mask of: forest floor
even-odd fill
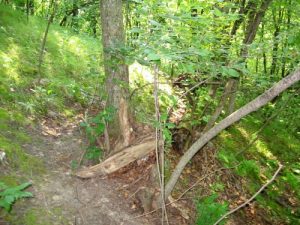
[[[31,175],[32,186],[27,190],[33,193],[34,198],[24,199],[17,202],[12,213],[5,216],[8,222],[0,221],[0,225],[29,225],[33,224],[38,225],[136,225],[144,224],[151,225],[160,224],[160,210],[147,216],[141,216],[144,212],[141,203],[137,199],[138,192],[144,188],[152,185],[149,180],[150,168],[155,164],[155,157],[150,155],[146,160],[135,162],[108,177],[82,180],[74,176],[76,168],[72,168],[72,162],[81,161],[86,148],[85,138],[79,127],[78,123],[53,120],[42,120],[38,126],[29,126],[26,131],[32,141],[22,145],[26,153],[37,158],[42,161],[46,171],[41,176]],[[217,173],[229,191],[221,199],[231,199],[234,204],[245,198],[241,193],[240,186],[232,180],[237,180],[231,171],[225,170],[215,157],[217,151],[210,145],[205,148],[202,154],[197,155],[195,163],[191,164],[184,173],[185,177],[191,177],[190,181],[182,178],[174,194],[176,198],[204,175],[204,179],[179,201],[176,207],[168,207],[169,223],[173,225],[195,224],[195,211],[193,199],[198,195],[209,195],[210,184],[214,183]],[[254,210],[250,207],[244,211],[244,215],[239,213],[230,219],[227,224],[236,225],[243,223],[243,219],[247,220],[244,224],[265,224],[256,213],[246,213]],[[172,160],[172,165],[180,156],[175,154]]]
[[[26,23],[24,13],[2,6],[0,10],[0,56],[0,151],[6,153],[7,164],[0,163],[0,181],[11,187],[30,181],[33,185],[27,189],[34,194],[34,198],[18,199],[10,214],[0,208],[0,225],[42,225],[71,224],[75,225],[120,224],[160,224],[160,213],[156,212],[146,217],[141,215],[145,213],[136,197],[147,187],[152,185],[149,178],[150,168],[154,166],[155,159],[153,155],[133,163],[120,171],[104,179],[98,178],[82,180],[72,175],[84,165],[88,166],[97,162],[87,162],[85,158],[79,168],[78,163],[87,149],[86,137],[81,131],[79,125],[80,119],[76,115],[83,112],[92,101],[98,108],[102,103],[97,94],[103,78],[103,68],[99,66],[102,50],[99,40],[63,29],[54,23],[51,27],[47,41],[47,52],[43,66],[43,83],[39,86],[34,86],[37,76],[37,54],[41,44],[40,40],[45,29],[45,22],[33,17]],[[299,134],[292,134],[280,119],[273,120],[261,133],[256,133],[264,124],[266,115],[273,110],[273,104],[263,112],[254,114],[222,132],[214,141],[199,152],[188,165],[179,180],[172,195],[176,199],[185,193],[178,203],[180,211],[168,206],[170,225],[205,224],[196,221],[203,215],[214,221],[218,219],[214,209],[202,203],[213,194],[217,194],[218,198],[212,205],[220,206],[227,203],[229,210],[244,202],[270,178],[280,161],[285,167],[279,177],[254,201],[231,216],[226,223],[231,225],[250,224],[270,224],[274,225],[291,224],[300,224],[300,193]],[[142,78],[142,73],[148,78],[152,76],[142,66],[131,71],[131,80],[138,81],[138,86],[134,87],[133,104],[141,122],[145,122],[149,128],[154,110],[149,102],[153,101],[152,87],[142,88],[147,80]],[[167,180],[183,153],[170,148],[167,152],[165,174]],[[182,143],[174,137],[174,145],[182,146],[188,138],[189,132],[180,132],[179,136]],[[246,151],[239,154],[256,136],[260,138]],[[141,130],[137,134],[154,132],[141,125]],[[199,205],[208,211],[197,210]],[[62,119],[50,119],[57,116]],[[2,221],[1,216],[8,222]]]
[[[33,198],[21,200],[15,207],[11,215],[7,215],[12,224],[27,225],[57,225],[67,224],[78,225],[128,225],[153,224],[145,218],[139,218],[133,219],[137,214],[132,208],[129,201],[123,196],[124,192],[120,191],[120,188],[123,184],[112,179],[102,179],[98,178],[82,180],[72,175],[73,173],[71,166],[72,160],[78,160],[84,152],[85,147],[84,138],[77,125],[71,123],[62,125],[44,122],[37,129],[28,129],[33,141],[23,146],[27,153],[36,157],[42,160],[46,168],[46,172],[40,177],[32,177],[32,186],[27,190],[32,192],[34,196]],[[1,225],[10,224],[7,223],[0,220]]]

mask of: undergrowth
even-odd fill
[[[68,114],[68,110],[74,110],[71,106],[77,103],[82,106],[86,106],[97,88],[94,84],[100,84],[102,73],[99,66],[100,56],[100,41],[87,36],[80,36],[74,35],[71,31],[65,30],[54,24],[51,25],[45,51],[41,74],[38,74],[38,61],[41,42],[45,28],[45,21],[31,16],[28,22],[22,13],[3,6],[0,7],[0,40],[0,100],[2,106],[10,106],[13,110],[25,112],[29,115],[40,116],[47,116],[50,111],[55,111],[64,115]],[[41,78],[40,85],[36,82]]]
[[[212,225],[224,214],[225,214],[228,209],[228,204],[226,203],[219,203],[215,200],[218,198],[217,194],[212,194],[212,195],[205,198],[196,202],[196,207],[197,213],[196,224],[199,225]],[[225,221],[224,221],[219,224],[224,224]]]
[[[256,114],[257,115],[249,116],[237,124],[222,132],[217,139],[219,150],[218,157],[224,166],[230,166],[239,165],[234,170],[237,175],[244,177],[247,181],[247,185],[246,189],[253,194],[269,179],[277,168],[279,163],[283,164],[284,168],[280,175],[276,178],[276,181],[271,184],[266,191],[256,199],[259,204],[259,208],[264,209],[267,213],[269,219],[276,221],[280,221],[287,224],[299,224],[300,211],[298,210],[300,203],[300,193],[299,189],[300,185],[300,165],[298,161],[300,154],[299,149],[300,141],[294,133],[289,133],[283,123],[278,120],[273,121],[260,133],[256,133],[262,125],[260,116]],[[258,139],[249,147],[249,143],[258,135]]]
[[[0,181],[6,184],[8,189],[29,180],[36,181],[40,175],[45,173],[44,161],[25,152],[23,145],[34,142],[27,131],[27,127],[35,127],[35,122],[45,118],[50,118],[54,117],[65,118],[71,117],[95,100],[93,96],[96,95],[101,98],[101,92],[99,88],[104,78],[100,65],[101,49],[100,41],[84,35],[78,35],[71,31],[61,28],[55,24],[51,24],[49,34],[47,39],[41,74],[38,74],[38,61],[42,39],[46,26],[46,21],[37,17],[30,17],[28,22],[24,13],[12,9],[2,4],[0,8],[0,130],[0,150],[5,152],[6,156],[5,163],[0,165]],[[38,216],[29,212],[27,219],[21,224],[46,224],[42,221],[36,222]],[[13,214],[6,214],[10,221],[15,221]]]

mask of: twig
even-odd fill
[[[207,177],[216,173],[223,170],[232,169],[237,167],[242,163],[240,163],[236,165],[231,167],[226,168],[226,167],[221,168],[210,173],[205,175],[197,180],[194,184],[184,191],[177,199],[172,202],[173,203],[179,201],[185,194],[196,186],[202,181],[207,178]]]
[[[137,183],[147,175],[147,173],[144,174],[136,180],[128,185],[129,186],[135,185]]]
[[[78,165],[81,165],[83,159],[85,154],[86,154],[87,150],[87,148],[85,148],[85,149],[81,155],[81,157],[80,157]],[[87,117],[88,113],[88,110],[90,109],[86,109],[84,114],[84,118],[83,119],[85,123],[88,123],[88,115]]]
[[[199,82],[189,89],[179,96],[179,98],[182,98],[183,97],[196,88],[204,83],[205,83],[209,80],[213,78],[214,77],[210,77],[206,79]]]
[[[185,96],[187,93],[193,90],[199,86],[205,83],[206,84],[222,84],[219,82],[207,82],[208,80],[213,78],[214,77],[210,77],[206,79],[199,82],[192,87],[180,96],[181,97]],[[132,90],[131,94],[130,95],[129,99],[131,99],[135,93],[137,91],[144,88],[144,87],[155,84],[151,82],[144,84],[143,85]],[[174,81],[176,82],[158,82],[158,84],[164,84],[171,85],[180,84],[183,82]]]
[[[236,165],[235,166],[226,168],[227,167],[221,168],[210,173],[205,175],[197,180],[194,184],[183,192],[178,198],[173,201],[166,204],[165,205],[165,206],[169,206],[181,200],[185,200],[182,197],[189,191],[199,184],[201,181],[205,179],[209,176],[213,174],[223,170],[236,168],[236,167],[240,165],[240,163]],[[127,220],[131,220],[143,217],[154,213],[163,208],[161,207],[156,209],[155,209],[151,211],[137,216],[129,219]]]
[[[252,197],[242,204],[225,214],[217,221],[213,224],[216,225],[218,224],[227,217],[248,204],[254,199],[256,198],[256,196],[260,194],[264,189],[274,181],[276,177],[283,167],[280,163],[279,166],[279,168],[277,170],[274,174],[272,178],[257,191]]]
[[[141,190],[144,188],[141,187],[137,189],[134,193],[130,195],[127,199],[130,199]]]
[[[167,224],[169,224],[167,214],[164,196],[164,149],[160,148],[159,144],[160,140],[161,133],[160,120],[159,104],[158,97],[158,92],[159,88],[158,83],[158,68],[156,64],[154,67],[154,92],[155,110],[156,120],[160,126],[156,126],[156,130],[155,134],[156,140],[156,158],[157,168],[160,186],[161,194],[162,213],[161,224],[164,225],[164,220],[166,217]]]

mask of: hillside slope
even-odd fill
[[[1,5],[0,10],[0,151],[6,153],[5,162],[0,162],[0,182],[12,187],[30,181],[33,185],[27,190],[33,193],[34,198],[18,200],[9,214],[0,208],[0,224],[36,225],[41,224],[76,224],[119,224],[126,218],[131,217],[125,204],[120,204],[122,199],[115,195],[115,184],[100,180],[84,182],[73,177],[72,172],[75,161],[80,159],[86,148],[83,137],[78,125],[82,117],[81,113],[95,100],[91,96],[98,92],[103,77],[99,63],[101,54],[100,41],[84,35],[78,36],[69,31],[62,30],[58,25],[51,25],[45,52],[40,84],[36,81],[40,78],[37,70],[39,53],[46,21],[31,16],[28,22],[23,14]],[[125,224],[135,224],[148,223],[142,220],[131,220]],[[98,213],[99,209],[103,213]]]

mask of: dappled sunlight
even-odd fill
[[[100,55],[100,49],[96,46],[91,46],[92,43],[85,39],[74,36],[69,36],[69,34],[65,32],[61,32],[54,30],[49,36],[49,43],[54,44],[53,49],[49,49],[48,60],[46,61],[46,65],[48,61],[51,67],[51,62],[50,60],[58,57],[63,60],[55,62],[56,64],[60,64],[60,66],[63,70],[56,71],[56,68],[52,68],[52,70],[46,73],[63,75],[67,72],[70,75],[78,77],[84,75],[90,74],[91,70],[92,64],[97,63],[98,65],[98,57],[96,57],[90,52],[95,49],[95,55]],[[56,49],[59,49],[59,51],[55,52]]]
[[[129,69],[129,77],[131,85],[131,86],[135,86],[136,81],[140,82],[143,84],[149,83],[150,88],[151,87],[151,83],[153,87],[154,78],[153,71],[148,67],[142,65],[136,62],[130,66]],[[165,93],[172,96],[173,92],[171,84],[168,83],[166,79],[164,79],[160,78],[159,81],[160,79],[159,89],[163,91]]]
[[[254,146],[257,151],[265,157],[269,159],[277,160],[275,159],[277,159],[273,154],[272,152],[266,144],[266,143],[259,139],[255,141]],[[251,143],[252,141],[255,137],[256,133],[252,134],[251,134],[244,128],[240,126],[235,127],[240,131],[241,135],[246,139],[248,143]]]
[[[266,144],[262,141],[258,139],[255,143],[255,146],[258,152],[264,156],[268,159],[277,160],[277,158],[273,155],[271,151]]]
[[[0,61],[2,62],[3,72],[2,76],[3,75],[10,79],[15,81],[17,83],[21,82],[20,81],[19,68],[20,62],[19,64],[20,60],[19,54],[20,56],[20,50],[18,46],[16,44],[12,43],[8,45],[8,52],[6,53],[2,51],[0,51]]]
[[[129,66],[129,78],[132,84],[135,80],[142,78],[144,82],[147,82],[152,83],[153,81],[153,75],[151,70],[147,67],[140,64],[136,62],[135,63]]]
[[[162,1],[157,4],[152,1],[127,1],[125,5],[120,1],[100,1],[101,8],[96,1],[60,1],[25,1],[14,1],[2,1],[0,9],[0,171],[4,168],[4,175],[30,181],[35,196],[39,196],[37,187],[42,187],[43,199],[48,201],[47,206],[38,198],[33,202],[29,199],[25,209],[20,202],[13,207],[17,210],[11,214],[12,223],[27,224],[63,224],[74,223],[94,224],[98,221],[119,224],[124,221],[140,224],[156,223],[155,215],[141,214],[159,206],[158,191],[180,200],[183,196],[187,201],[175,202],[169,213],[170,224],[185,224],[210,225],[220,223],[242,224],[245,220],[256,224],[298,224],[300,199],[299,162],[299,93],[295,84],[300,79],[297,58],[300,43],[298,37],[300,22],[296,10],[300,5],[294,1],[282,1],[275,5],[268,1],[245,1],[242,5],[237,1]],[[82,181],[75,177],[90,178],[99,176],[115,178],[113,182],[109,179],[91,180],[91,184],[81,185]],[[95,203],[72,201],[80,196],[84,199],[99,199]],[[162,152],[157,157],[153,151],[157,143]],[[124,195],[117,196],[116,189],[124,186]],[[2,164],[1,152],[5,152],[7,163]],[[279,163],[285,166],[281,173],[276,170]],[[156,171],[155,161],[160,161],[161,170]],[[0,225],[2,221],[1,193],[0,189]],[[99,206],[113,209],[104,211],[99,214]],[[125,209],[114,210],[121,201]],[[82,206],[86,206],[81,215],[75,215]],[[101,170],[109,164],[114,170]],[[39,185],[39,180],[45,183],[43,177],[47,178],[46,185]],[[111,212],[121,215],[113,219]],[[4,177],[0,172],[0,185]],[[155,132],[160,140],[153,139]]]
[[[81,39],[75,36],[70,36],[72,37],[65,38],[63,41],[63,45],[60,46],[72,53],[77,57],[79,58],[83,58],[88,56],[87,50],[84,46]]]
[[[244,129],[243,127],[239,126],[236,127],[242,135],[246,140],[249,140],[251,136],[250,136],[249,132]]]

